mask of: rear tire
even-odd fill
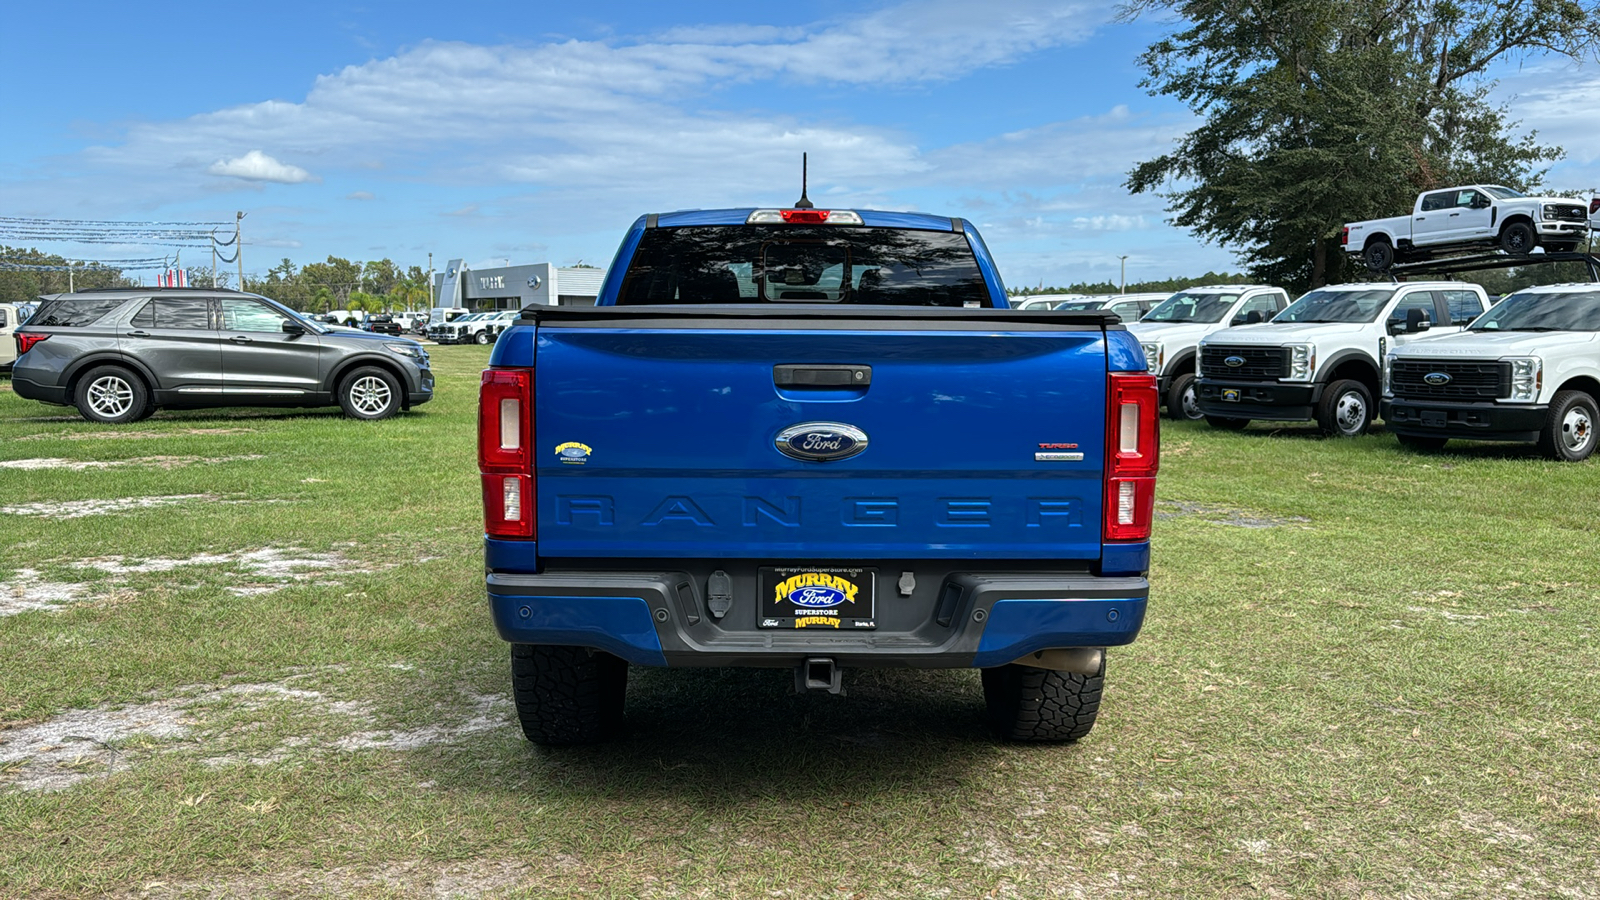
[[[1363,250],[1362,257],[1367,267],[1372,271],[1379,272],[1387,271],[1395,263],[1395,250],[1388,240],[1379,237],[1368,244]]]
[[[477,333],[475,339],[477,344],[484,345],[490,343],[490,336],[486,330]]]
[[[1095,675],[1083,675],[1011,664],[982,670],[982,680],[990,724],[998,736],[1006,740],[1029,742],[1073,742],[1089,734],[1096,721],[1104,684],[1105,664],[1103,656],[1100,668]]]
[[[1348,379],[1343,379],[1330,384],[1324,391],[1316,409],[1316,419],[1324,434],[1331,437],[1357,437],[1366,433],[1373,419],[1373,404],[1371,392],[1360,382]]]
[[[1537,244],[1537,236],[1531,225],[1519,221],[1506,225],[1500,234],[1500,247],[1506,254],[1520,256],[1530,254]]]
[[[1204,417],[1197,406],[1194,385],[1196,378],[1191,372],[1173,378],[1166,399],[1168,416],[1173,419],[1183,421],[1196,421]]]
[[[1418,452],[1438,452],[1446,446],[1448,438],[1441,437],[1423,436],[1404,434],[1397,434],[1396,437],[1400,445],[1406,449]]]
[[[1241,431],[1249,425],[1251,420],[1247,418],[1234,418],[1210,415],[1203,415],[1205,420],[1209,426],[1222,430],[1231,431]]]
[[[402,396],[400,383],[392,373],[380,368],[368,366],[359,368],[345,376],[338,389],[338,402],[345,415],[355,419],[370,420],[381,420],[395,415],[401,407]]]
[[[1546,424],[1541,430],[1538,445],[1542,453],[1556,461],[1577,462],[1585,460],[1595,452],[1597,441],[1596,426],[1600,421],[1600,411],[1594,398],[1582,391],[1559,391],[1552,400]]]
[[[140,378],[121,366],[108,365],[93,368],[78,379],[74,392],[75,407],[86,420],[104,424],[125,424],[140,420],[150,414],[151,409],[149,392]]]
[[[511,654],[514,699],[518,718],[527,740],[545,746],[566,746],[598,742],[616,733],[621,725],[625,699],[628,662],[603,651],[574,646],[512,645]]]

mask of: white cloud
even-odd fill
[[[249,181],[263,181],[287,184],[297,184],[315,180],[312,175],[303,168],[283,163],[259,150],[252,150],[234,159],[218,160],[207,169],[208,174],[238,178]]]
[[[346,195],[346,200],[365,201],[369,201],[375,199],[375,195],[371,192],[367,191],[355,191]]]

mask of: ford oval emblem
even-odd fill
[[[835,607],[841,605],[848,598],[845,592],[835,588],[819,586],[807,586],[794,589],[788,593],[787,598],[790,602],[799,607],[819,609]]]
[[[828,461],[842,459],[856,455],[866,449],[869,439],[864,432],[850,425],[831,422],[812,422],[796,425],[785,429],[776,436],[775,445],[778,451],[792,458],[808,461]]]
[[[1236,368],[1245,364],[1246,362],[1245,358],[1236,355],[1234,356],[1230,356],[1224,359],[1225,365]]]
[[[1452,379],[1450,375],[1446,373],[1434,372],[1425,375],[1423,379],[1425,383],[1435,386],[1441,386],[1449,383]]]

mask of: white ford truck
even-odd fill
[[[1371,271],[1385,271],[1394,264],[1429,259],[1435,252],[1497,247],[1510,255],[1528,255],[1538,245],[1552,252],[1571,252],[1587,239],[1589,212],[1582,200],[1558,197],[1532,197],[1499,185],[1475,185],[1428,192],[1418,195],[1411,215],[1348,223],[1342,231],[1342,243],[1346,252],[1360,257]]]
[[[21,312],[17,304],[0,303],[0,371],[8,371],[17,359],[17,349],[14,337],[14,333],[21,321]]]
[[[1200,342],[1195,390],[1197,407],[1211,426],[1232,430],[1243,429],[1251,420],[1316,421],[1326,435],[1354,437],[1365,433],[1374,419],[1381,390],[1381,366],[1390,349],[1427,333],[1457,332],[1488,308],[1486,293],[1478,285],[1456,282],[1414,282],[1397,284],[1342,284],[1315,289],[1297,300],[1269,323],[1232,328],[1211,334]]]
[[[1203,418],[1195,400],[1195,358],[1200,340],[1209,334],[1229,327],[1268,321],[1289,305],[1287,292],[1282,289],[1263,285],[1220,285],[1193,287],[1173,294],[1127,328],[1141,342],[1151,373],[1158,376],[1158,390],[1170,418],[1196,420]]]
[[[1529,287],[1512,295],[1475,320],[1463,333],[1417,340],[1396,348],[1385,358],[1383,419],[1403,445],[1422,450],[1440,450],[1450,438],[1537,443],[1544,454],[1558,461],[1582,461],[1596,450],[1596,424],[1600,422],[1600,283]]]
[[[1144,357],[1150,365],[1150,375],[1157,375],[1157,387],[1168,415],[1177,420],[1196,420],[1203,417],[1195,400],[1195,354],[1200,348],[1200,338],[1223,328],[1266,322],[1290,305],[1288,291],[1266,285],[1209,285],[1178,291],[1128,327],[1144,350]]]

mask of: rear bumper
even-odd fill
[[[1204,414],[1218,417],[1289,421],[1307,421],[1314,418],[1314,405],[1319,401],[1323,385],[1317,384],[1247,381],[1227,381],[1202,377],[1195,382],[1197,405]],[[1239,400],[1225,400],[1224,395],[1232,396],[1235,390]]]
[[[1381,403],[1382,415],[1388,430],[1395,433],[1417,436],[1527,442],[1536,441],[1548,417],[1549,405],[1502,405],[1491,403],[1454,403],[1392,399]]]
[[[511,643],[594,646],[640,665],[686,667],[729,666],[792,667],[811,657],[827,657],[844,667],[966,668],[999,666],[1042,649],[1121,646],[1133,642],[1142,626],[1150,587],[1146,578],[1043,573],[1018,574],[962,573],[949,575],[939,587],[937,609],[911,631],[758,631],[737,606],[718,624],[710,614],[697,579],[681,571],[622,573],[611,571],[533,575],[489,573],[487,582],[490,610],[500,637]]]
[[[20,397],[57,405],[68,405],[69,401],[65,387],[52,385],[46,385],[22,376],[13,367],[13,376],[12,383],[13,391]]]

